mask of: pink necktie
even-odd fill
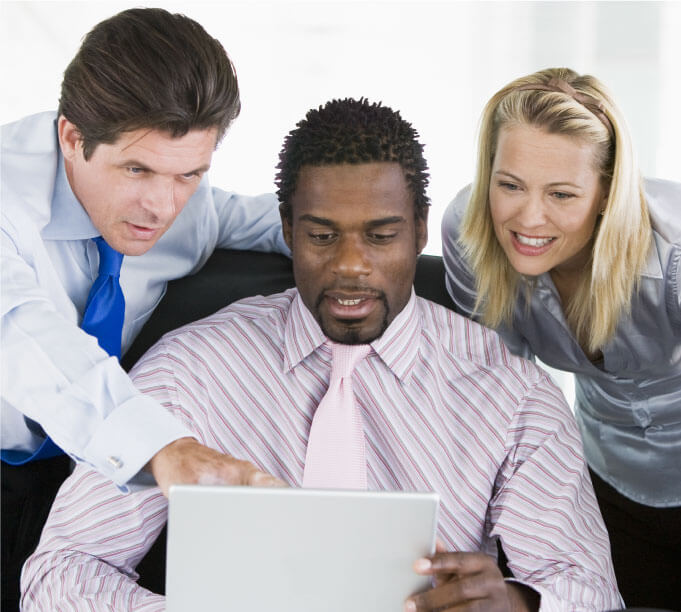
[[[370,345],[351,345],[339,344],[329,341],[332,351],[332,368],[329,386],[316,411],[313,420],[308,441],[303,481],[303,486],[315,488],[366,489],[367,483],[363,418],[356,403],[352,387],[352,375],[357,363],[367,356],[371,349]]]

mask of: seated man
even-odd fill
[[[427,240],[427,168],[415,130],[397,113],[383,106],[348,99],[333,101],[310,113],[285,139],[276,180],[285,239],[291,248],[296,288],[273,296],[248,298],[167,335],[148,352],[130,373],[137,386],[168,408],[205,444],[241,460],[242,480],[253,470],[262,470],[293,486],[366,487],[373,490],[437,491],[441,499],[438,533],[442,548],[432,558],[415,560],[415,571],[435,576],[434,587],[407,600],[406,610],[434,610],[456,605],[505,610],[601,610],[620,607],[608,542],[582,455],[579,434],[564,397],[540,368],[509,353],[494,332],[414,294],[412,287],[417,259]],[[164,609],[164,599],[136,585],[135,567],[164,525],[168,502],[157,488],[124,494],[89,467],[80,465],[59,493],[37,549],[24,568],[22,580],[24,611],[54,609],[57,602],[69,602],[67,609]],[[345,422],[322,397],[340,385],[353,405]],[[501,542],[514,578],[505,580],[496,565],[496,541]],[[357,362],[342,384],[330,374],[342,358]],[[336,435],[334,451],[321,458],[317,452],[325,428]],[[340,357],[357,349],[364,354]]]

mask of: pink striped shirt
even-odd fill
[[[381,337],[371,343],[372,353],[354,370],[353,387],[365,421],[368,487],[377,490],[437,491],[440,495],[439,536],[451,550],[496,552],[496,539],[500,538],[516,580],[528,584],[541,594],[541,610],[602,610],[620,607],[606,534],[587,473],[576,423],[562,395],[546,374],[530,362],[511,355],[495,333],[440,306],[414,296]],[[131,374],[137,386],[164,404],[207,445],[253,463],[293,485],[300,487],[311,418],[329,383],[331,354],[321,330],[294,290],[273,296],[250,298],[165,336],[138,364]],[[22,580],[24,610],[163,610],[163,598],[137,586],[134,568],[159,533],[166,519],[167,503],[157,488],[124,494],[96,472],[81,465],[61,488],[36,551],[26,564]]]

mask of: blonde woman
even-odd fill
[[[476,174],[472,185],[460,192],[448,208],[443,219],[443,248],[449,293],[462,312],[498,330],[515,353],[538,358],[553,367],[576,374],[576,414],[599,503],[610,535],[614,562],[621,592],[628,606],[653,606],[681,610],[681,400],[681,183],[640,179],[624,118],[599,80],[567,69],[548,69],[513,81],[490,99],[482,114]]]

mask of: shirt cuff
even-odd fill
[[[173,441],[183,437],[196,437],[194,433],[188,429],[166,409],[154,400],[139,394],[119,405],[105,420],[91,439],[84,451],[83,460],[94,467],[124,491],[128,492],[127,482],[134,477],[159,450]]]

